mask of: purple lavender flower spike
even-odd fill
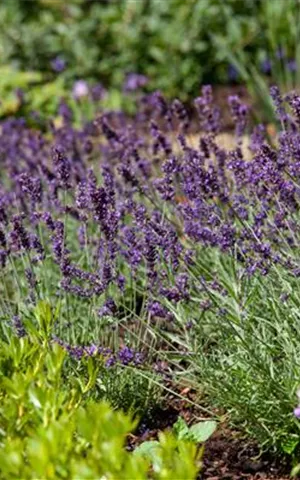
[[[278,87],[274,85],[270,88],[270,94],[274,104],[275,108],[277,114],[279,119],[283,124],[286,127],[289,119],[288,115],[283,105],[283,100]]]
[[[16,316],[13,316],[12,321],[14,328],[18,337],[21,338],[27,335],[25,328],[21,319],[18,315],[14,315]]]
[[[228,100],[230,107],[232,116],[235,123],[236,132],[236,136],[240,139],[245,132],[245,130],[247,122],[248,106],[242,103],[240,99],[237,95],[232,95],[234,96],[229,96]]]
[[[59,184],[62,188],[69,189],[71,186],[70,182],[71,174],[71,166],[69,161],[63,148],[58,146],[53,149],[53,159],[54,167]]]
[[[186,132],[188,128],[190,123],[188,114],[185,107],[184,106],[178,99],[175,99],[172,104],[172,109],[177,117],[179,121],[183,131]]]

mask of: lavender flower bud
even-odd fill
[[[53,153],[53,159],[54,167],[59,184],[62,188],[69,189],[71,185],[70,184],[71,168],[70,163],[61,147],[55,147]]]
[[[14,315],[16,316],[13,316],[12,321],[14,328],[18,337],[21,338],[27,335],[27,334],[21,319],[18,315]]]

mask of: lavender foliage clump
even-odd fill
[[[10,325],[13,314],[11,305],[21,300],[32,311],[40,300],[47,299],[52,305],[59,305],[57,318],[51,327],[70,355],[77,359],[102,354],[107,365],[141,365],[147,356],[149,338],[143,329],[181,332],[182,324],[186,334],[200,332],[205,337],[204,319],[223,321],[234,318],[239,335],[251,301],[252,285],[258,290],[258,282],[277,274],[282,284],[275,285],[280,303],[287,305],[294,301],[293,290],[285,285],[299,278],[300,124],[300,100],[295,92],[283,98],[276,86],[270,90],[281,127],[275,142],[269,140],[263,126],[256,126],[247,138],[250,126],[247,106],[235,95],[228,100],[235,125],[236,139],[228,148],[218,137],[222,127],[219,109],[214,105],[212,88],[206,85],[194,103],[197,113],[196,120],[178,99],[169,104],[160,92],[137,98],[138,112],[130,119],[122,112],[106,112],[79,128],[72,125],[72,113],[64,103],[60,104],[61,124],[51,123],[50,135],[31,129],[22,118],[2,120],[0,131],[0,267],[5,283],[1,294],[9,295],[1,313]],[[145,78],[127,77],[126,90],[136,90],[145,85]],[[76,84],[73,92],[78,101],[90,94],[88,85]],[[13,328],[18,337],[25,334],[19,316],[13,319]],[[265,324],[271,320],[273,305],[263,310]],[[91,94],[100,103],[103,92],[100,87]],[[195,120],[200,130],[195,137],[190,136]],[[208,341],[203,351],[212,347]]]

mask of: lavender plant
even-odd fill
[[[162,379],[189,382],[206,393],[211,403],[231,413],[231,418],[267,447],[280,447],[291,453],[299,443],[299,425],[292,412],[299,380],[298,216],[299,194],[299,98],[294,92],[282,98],[276,86],[270,91],[282,129],[272,144],[265,138],[263,125],[258,125],[248,137],[248,107],[235,95],[228,99],[235,125],[235,145],[225,148],[218,137],[222,127],[220,113],[213,103],[211,87],[205,86],[195,103],[199,124],[199,137],[192,136],[190,115],[178,99],[169,105],[158,91],[141,99],[137,116],[129,118],[121,112],[104,111],[93,121],[75,130],[66,108],[62,127],[49,124],[49,135],[29,129],[22,119],[2,122],[0,141],[1,162],[0,233],[2,273],[1,328],[3,337],[10,337],[12,329],[18,337],[36,329],[43,332],[41,341],[53,341],[63,346],[74,360],[85,362],[89,357],[105,359],[107,369],[113,365],[149,378],[148,371],[156,371]],[[47,323],[33,319],[39,302],[44,302],[57,312]]]

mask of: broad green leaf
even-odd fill
[[[189,428],[185,421],[182,417],[178,417],[177,421],[176,422],[173,426],[173,430],[178,439],[180,440],[188,437],[189,433]]]
[[[200,422],[192,426],[189,431],[189,437],[193,439],[195,441],[200,443],[201,442],[205,442],[215,431],[217,427],[217,422],[215,421],[210,420],[208,421]]]
[[[158,441],[146,441],[137,447],[134,451],[134,455],[136,455],[141,456],[150,461],[154,468],[155,469],[160,469],[162,463],[160,455],[159,455],[162,447]]]

